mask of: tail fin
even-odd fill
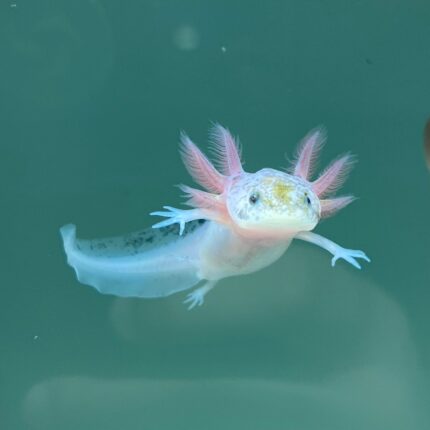
[[[71,224],[63,226],[60,230],[68,263],[75,271],[78,279],[81,283],[92,286],[102,293],[125,297],[142,297],[149,298],[162,297],[191,288],[201,280],[198,275],[196,243],[193,237],[197,229],[204,227],[200,220],[188,223],[184,236],[179,236],[177,232],[177,226],[170,226],[157,230],[149,229],[118,237],[98,240],[84,240],[76,238],[76,227]]]

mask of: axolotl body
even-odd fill
[[[80,282],[94,287],[102,293],[125,297],[162,297],[191,288],[203,281],[203,285],[191,292],[185,300],[190,309],[203,304],[205,295],[223,278],[255,272],[273,263],[283,255],[294,238],[314,243],[333,254],[332,265],[340,258],[359,268],[358,258],[370,261],[363,251],[344,248],[312,231],[321,219],[332,215],[353,201],[352,195],[333,197],[334,192],[342,185],[352,165],[352,157],[348,154],[333,161],[317,179],[311,181],[312,168],[325,139],[324,129],[319,128],[309,133],[300,144],[296,159],[288,172],[265,168],[254,173],[245,172],[242,166],[240,147],[228,130],[216,124],[212,132],[212,140],[218,170],[185,133],[181,133],[181,154],[187,170],[204,191],[184,185],[179,186],[188,197],[187,203],[193,209],[184,210],[166,206],[164,210],[150,214],[167,218],[147,229],[115,238],[88,240],[76,239],[74,224],[65,225],[61,230],[68,262],[74,269]]]

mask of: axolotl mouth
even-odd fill
[[[228,192],[227,205],[230,215],[239,228],[258,235],[285,234],[289,235],[295,232],[312,230],[319,221],[321,209],[319,200],[308,182],[298,177],[272,169],[263,169],[253,174],[246,173],[235,178]]]

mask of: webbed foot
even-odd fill
[[[370,260],[364,252],[360,250],[355,250],[339,247],[333,257],[330,264],[334,267],[337,260],[340,259],[344,259],[355,267],[361,270],[361,265],[357,262],[356,258],[360,258],[366,260],[364,261],[370,262]]]

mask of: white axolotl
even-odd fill
[[[215,124],[212,134],[213,147],[219,167],[219,171],[185,134],[181,134],[181,154],[188,172],[206,191],[200,190],[183,185],[179,187],[188,195],[187,204],[194,208],[186,210],[165,206],[166,210],[150,214],[168,218],[147,229],[116,238],[92,240],[82,240],[75,237],[75,226],[69,224],[61,228],[68,263],[73,267],[80,282],[95,287],[99,292],[124,297],[140,297],[149,298],[162,297],[191,288],[204,281],[203,285],[191,292],[185,300],[190,309],[203,303],[205,295],[223,278],[255,272],[271,264],[281,257],[293,239],[301,239],[318,245],[333,254],[332,267],[338,259],[343,259],[360,269],[357,257],[370,261],[363,251],[346,249],[319,235],[311,232],[321,219],[331,215],[354,200],[353,196],[330,197],[343,183],[352,164],[351,156],[347,154],[335,160],[316,180],[310,181],[311,169],[325,139],[322,128],[314,130],[305,137],[299,148],[296,160],[288,173],[269,168],[265,168],[255,173],[244,172],[242,165],[239,146],[227,129]]]

